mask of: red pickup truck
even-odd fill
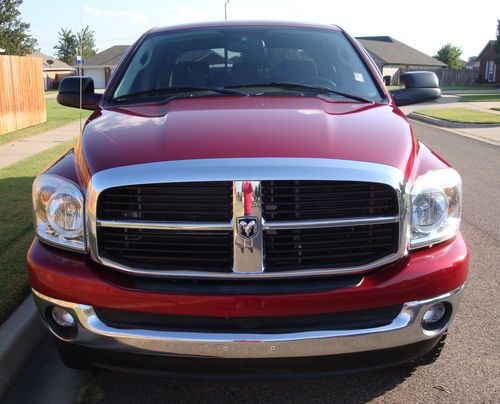
[[[73,76],[62,81],[57,99],[61,104],[93,110],[75,147],[37,177],[32,186],[36,235],[27,257],[31,286],[41,318],[55,338],[63,362],[73,368],[98,367],[205,377],[225,377],[327,374],[408,363],[412,366],[434,362],[442,349],[447,330],[457,310],[468,271],[468,248],[459,231],[462,201],[461,177],[450,165],[417,140],[399,106],[439,98],[440,92],[436,76],[428,71],[401,74],[402,89],[388,92],[371,57],[356,40],[336,26],[270,22],[225,22],[151,29],[131,46],[116,69],[103,95],[95,93],[92,79]]]

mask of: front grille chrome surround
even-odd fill
[[[129,274],[154,277],[233,279],[290,278],[344,274],[359,274],[393,262],[407,254],[407,212],[408,208],[406,183],[402,172],[394,167],[373,163],[346,160],[295,158],[248,158],[244,159],[205,159],[150,163],[113,168],[96,173],[92,178],[87,189],[87,232],[91,258],[101,264]],[[377,225],[399,223],[397,251],[367,264],[342,267],[338,266],[266,272],[264,265],[263,242],[262,235],[267,231]],[[232,230],[234,235],[233,272],[182,269],[168,270],[126,265],[122,262],[116,262],[99,253],[98,236],[98,227],[184,231],[225,231]],[[149,184],[195,182],[212,182],[216,181],[233,181],[233,216],[231,222],[171,222],[132,220],[100,220],[97,216],[97,202],[101,192],[110,188]],[[264,181],[339,181],[368,182],[389,185],[395,192],[398,204],[397,215],[308,220],[265,221],[262,217],[260,184]],[[257,235],[250,244],[238,235],[238,219],[249,214],[244,209],[242,185],[249,182],[253,185],[253,202],[251,216],[259,219]]]

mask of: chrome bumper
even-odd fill
[[[98,318],[92,306],[68,302],[48,297],[34,290],[33,292],[38,309],[47,328],[59,339],[83,346],[99,349],[132,353],[213,358],[283,358],[334,355],[385,349],[406,345],[434,338],[444,332],[452,320],[462,297],[463,286],[443,295],[430,299],[405,303],[399,315],[388,325],[380,327],[354,330],[332,330],[275,334],[206,333],[194,332],[177,332],[140,329],[119,329],[109,327]],[[47,318],[48,309],[55,305],[65,308],[74,315],[78,322],[76,335],[69,340],[61,337],[52,327]],[[440,329],[432,331],[423,330],[421,326],[422,316],[431,305],[438,302],[447,302],[451,307],[451,315]]]

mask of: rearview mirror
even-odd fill
[[[94,89],[94,83],[92,78],[84,76],[83,77],[75,76],[67,77],[62,80],[59,86],[59,91],[57,97],[58,103],[64,106],[80,108],[80,81],[81,83],[81,88],[82,92],[81,101],[81,106],[83,109],[94,110],[97,108],[102,96],[101,94],[95,94]]]
[[[402,106],[425,102],[433,101],[441,97],[441,91],[439,87],[439,81],[435,73],[424,71],[416,71],[412,72],[408,72],[401,75],[400,82],[404,88],[402,89],[390,91],[392,98],[397,106]]]

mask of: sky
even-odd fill
[[[462,48],[464,60],[479,53],[490,39],[495,39],[497,20],[500,16],[500,0],[482,0],[477,3],[443,0],[397,1],[343,0],[230,0],[227,9],[229,20],[279,20],[313,22],[338,25],[354,36],[366,36],[389,35],[431,56],[444,44],[451,43]],[[24,0],[21,10],[21,19],[31,24],[31,33],[37,40],[42,52],[52,56],[60,28],[67,28],[78,31],[83,20],[83,26],[89,25],[94,31],[98,50],[101,51],[114,45],[130,45],[144,32],[154,26],[174,25],[192,22],[217,21],[224,19],[224,0],[83,0],[83,8],[80,0]]]

